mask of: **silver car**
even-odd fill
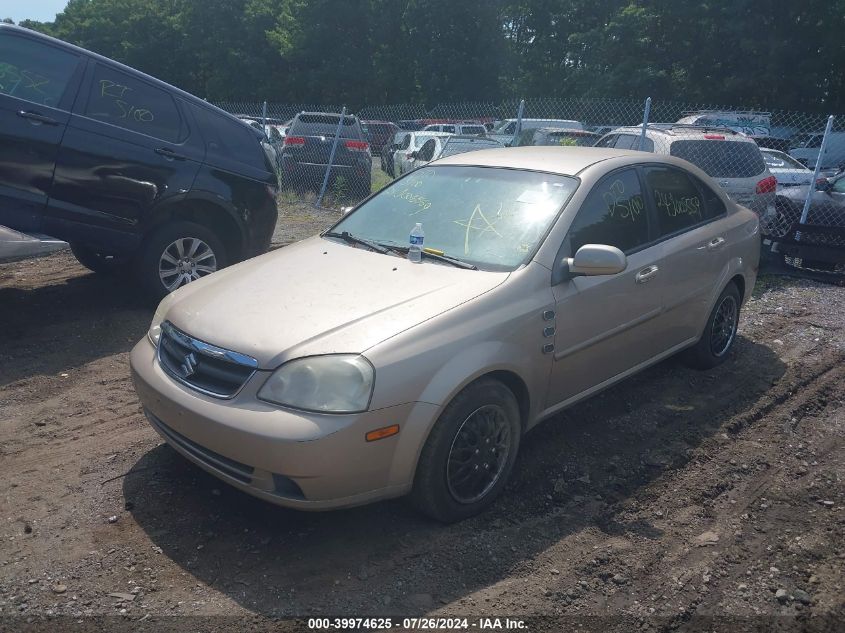
[[[500,494],[514,467],[523,434],[545,418],[679,351],[694,367],[713,368],[728,357],[736,336],[740,308],[756,282],[760,243],[758,216],[730,200],[702,170],[671,156],[592,148],[528,147],[461,153],[413,171],[369,198],[320,235],[217,272],[172,293],[159,305],[147,336],[131,351],[131,368],[137,392],[152,427],[180,454],[238,489],[280,505],[309,510],[345,507],[408,494],[423,512],[442,521],[457,521],[481,511]],[[408,260],[409,234],[419,222],[425,235],[419,263]]]
[[[645,137],[639,145],[643,127],[617,128],[596,142],[595,147],[613,147],[619,149],[635,149],[678,157],[695,164],[716,180],[719,185],[736,202],[753,210],[761,217],[774,215],[777,182],[768,169],[758,146],[751,137],[724,127],[717,128],[675,123],[647,125]]]

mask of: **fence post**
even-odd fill
[[[333,162],[341,131],[344,121],[346,113],[346,107],[343,106],[330,153],[328,164],[326,170],[320,192],[315,206],[320,207],[327,187]]]
[[[835,117],[831,114],[828,118],[827,123],[819,151],[815,166],[813,179],[810,184],[800,220],[800,224],[806,224],[813,194],[815,193],[816,182],[819,178],[819,174],[827,142]]]
[[[514,135],[511,141],[510,145],[513,146],[521,132],[522,121],[524,110],[524,106],[525,102],[523,98],[519,104],[516,125]]]
[[[650,115],[651,101],[651,97],[648,97],[645,102],[643,119],[642,128],[638,145],[637,149],[641,151],[645,141],[647,127]]]
[[[262,107],[262,130],[269,141],[269,136],[267,132],[267,101],[265,100]]]

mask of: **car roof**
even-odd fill
[[[602,136],[594,131],[574,128],[542,127],[540,128],[533,128],[539,132],[547,132],[555,134],[566,133],[571,133],[584,136]]]
[[[499,141],[485,136],[471,135],[459,135],[451,135],[447,137],[447,142],[462,141],[477,143],[493,143],[499,145],[503,145]]]
[[[26,28],[10,24],[0,23],[0,32],[7,29],[25,37],[46,41],[52,45],[59,46],[98,61],[112,65],[125,72],[142,78],[148,82],[173,93],[192,103],[209,109],[232,118],[237,118],[230,113],[194,95],[127,65],[89,50],[39,32]]]
[[[720,134],[731,137],[730,140],[735,141],[756,143],[752,138],[746,135],[729,128],[721,126],[708,126],[673,123],[649,123],[647,126],[647,133],[657,133],[669,136],[682,137],[702,137],[706,134]],[[611,130],[606,134],[632,133],[630,134],[640,135],[642,131],[642,125],[637,126],[618,127]]]
[[[685,161],[666,155],[629,150],[622,150],[611,148],[547,146],[526,146],[520,147],[487,149],[447,157],[437,161],[438,165],[453,165],[495,167],[521,169],[554,173],[564,175],[575,175],[600,162],[613,159],[630,159],[621,164],[631,164],[651,162],[674,164],[690,171],[690,164]]]

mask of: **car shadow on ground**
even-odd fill
[[[787,368],[770,349],[740,336],[730,359],[720,367],[704,372],[692,371],[671,358],[543,423],[526,435],[512,481],[491,510],[456,525],[441,525],[419,516],[401,499],[343,511],[309,514],[275,507],[228,487],[162,444],[143,455],[124,480],[123,491],[135,520],[161,552],[199,580],[253,612],[270,617],[324,613],[424,613],[512,575],[522,562],[534,558],[560,539],[588,528],[598,528],[610,536],[635,534],[641,538],[660,539],[663,533],[646,519],[627,520],[616,504],[633,496],[670,469],[685,467],[699,443],[714,434],[727,432],[725,421],[754,407]],[[713,482],[703,482],[700,502],[718,494]]]
[[[0,287],[0,322],[3,326],[0,332],[0,386],[38,375],[54,375],[116,353],[128,351],[146,332],[155,306],[143,296],[134,282],[121,275],[105,276],[89,273],[60,254],[41,261],[48,262],[49,270],[35,269],[26,276],[37,280],[37,285],[30,286],[26,277],[15,279],[13,285]]]

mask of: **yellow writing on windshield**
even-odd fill
[[[454,220],[455,223],[466,228],[464,244],[464,255],[470,254],[470,246],[471,236],[476,237],[491,231],[500,238],[503,236],[496,230],[495,225],[501,218],[502,204],[492,222],[487,218],[481,209],[481,205],[477,203],[469,219],[465,222]]]

